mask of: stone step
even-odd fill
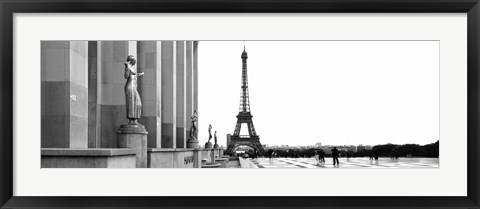
[[[219,163],[208,163],[204,165],[202,165],[202,168],[220,168],[221,166],[221,164]]]

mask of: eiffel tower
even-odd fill
[[[256,132],[252,120],[252,115],[250,111],[249,94],[248,85],[247,66],[247,62],[248,56],[244,45],[244,50],[241,56],[242,62],[242,78],[241,87],[240,104],[239,113],[237,116],[237,121],[235,129],[230,141],[227,147],[226,154],[232,154],[233,150],[237,147],[243,145],[250,146],[261,154],[265,156],[266,154],[265,150],[260,142],[259,137]],[[241,126],[246,122],[248,129],[249,135],[240,135]]]

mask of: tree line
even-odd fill
[[[393,144],[387,143],[389,144],[378,145],[374,146],[371,150],[360,150],[356,152],[352,151],[340,150],[340,156],[345,157],[366,157],[370,156],[385,157],[436,157],[435,158],[439,157],[439,141],[429,144],[424,145],[412,144],[407,144],[401,145]],[[318,148],[302,148],[298,149],[273,149],[277,157],[313,157],[315,153]],[[325,156],[331,156],[330,151],[326,149]]]
[[[439,141],[429,144],[424,145],[412,144],[407,144],[401,145],[391,144],[377,145],[372,148],[372,151],[376,153],[380,157],[392,157],[396,156],[401,157],[439,157]],[[370,153],[366,154],[369,155]]]

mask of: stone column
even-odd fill
[[[142,117],[139,121],[139,123],[143,124],[148,131],[148,148],[160,148],[161,146],[161,96],[161,41],[137,41],[137,50],[138,58],[137,71],[146,73],[143,77],[139,79],[138,89],[141,96],[143,108],[142,111]]]
[[[161,84],[162,82],[161,91],[161,114],[162,118],[161,133],[161,148],[176,148],[176,43],[173,41],[162,41],[161,46],[162,50],[161,55]]]
[[[193,151],[194,155],[194,163],[193,167],[196,168],[201,168],[202,164],[202,160],[201,153],[202,151],[198,149],[196,149]]]
[[[137,45],[136,41],[100,41],[98,47],[100,48],[98,52],[100,65],[98,70],[100,79],[98,95],[97,97],[100,98],[100,109],[101,114],[100,119],[100,132],[101,140],[100,145],[104,148],[117,148],[117,136],[116,134],[120,126],[127,123],[124,88],[126,81],[124,77],[124,64],[128,55],[132,55],[137,57]],[[139,80],[143,79],[142,76]]]
[[[193,74],[192,72],[193,78],[193,109],[196,110],[197,110],[197,127],[200,127],[200,111],[198,105],[198,85],[199,87],[198,80],[198,41],[193,41]],[[197,136],[196,137],[198,141],[198,129],[197,134]]]
[[[41,41],[41,148],[88,148],[88,55],[88,45],[87,41]]]
[[[194,81],[193,90],[193,109],[196,110],[199,115],[198,104],[198,63],[198,41],[193,41],[193,83]]]
[[[176,41],[176,148],[186,148],[186,137],[185,133],[186,119],[186,59],[186,52],[185,48],[186,46],[185,41]]]
[[[210,159],[212,163],[215,163],[215,155],[216,149],[211,149],[210,152]]]
[[[186,121],[187,119],[186,126],[187,148],[198,148],[198,140],[196,139],[190,139],[191,120],[191,116],[192,116],[194,111],[194,107],[193,102],[194,102],[193,91],[194,87],[193,70],[193,41],[187,41],[186,44],[186,52],[187,50],[186,57]]]
[[[101,135],[100,134],[100,118],[101,114],[100,109],[100,99],[98,95],[100,80],[98,70],[99,64],[98,60],[101,58],[98,53],[98,41],[88,41],[88,148],[97,148],[101,147],[100,144]]]

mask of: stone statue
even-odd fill
[[[209,131],[209,138],[207,143],[210,143],[210,141],[212,138],[211,130],[212,128],[211,124],[209,124],[208,133]]]
[[[137,90],[137,78],[143,76],[144,72],[138,74],[135,66],[136,62],[135,56],[129,55],[124,63],[125,67],[125,71],[124,76],[127,81],[124,88],[125,93],[126,105],[126,110],[128,121],[129,119],[128,125],[136,125],[140,124],[136,121],[141,117],[142,105],[140,96]]]
[[[197,111],[196,109],[191,117],[191,124],[190,135],[190,139],[196,139],[197,129]]]
[[[214,136],[215,145],[217,145],[217,134],[216,136],[217,131],[215,131]]]

